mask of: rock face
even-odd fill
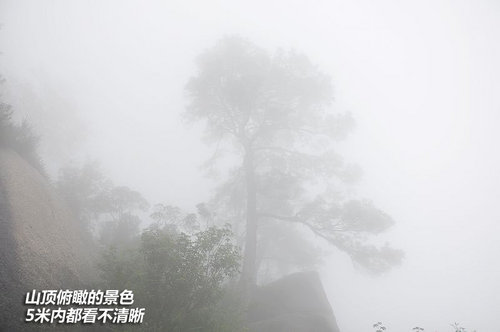
[[[319,275],[315,272],[303,272],[290,275],[279,280],[257,289],[250,303],[248,318],[251,332],[339,332],[332,308],[329,303],[323,288]]]
[[[12,331],[28,328],[24,321],[25,308],[23,305],[25,293],[33,289],[81,289],[91,285],[96,280],[92,250],[79,224],[62,201],[58,198],[53,188],[43,176],[13,151],[0,149],[0,320],[0,330]]]

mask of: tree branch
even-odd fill
[[[300,218],[299,215],[291,216],[283,216],[271,213],[259,213],[258,215],[262,217],[266,217],[284,221],[292,222],[301,224],[309,228],[315,235],[319,236],[324,239],[333,244],[334,244],[334,240],[326,235],[322,231],[322,229]],[[344,232],[349,230],[338,228],[336,229],[332,229],[329,231],[336,232]],[[333,226],[341,225],[340,222]]]

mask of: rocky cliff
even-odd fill
[[[55,191],[47,180],[16,153],[10,150],[0,149],[0,299],[0,330],[19,330],[28,327],[23,323],[25,309],[23,303],[26,292],[33,289],[63,289],[80,288],[89,286],[97,279],[93,261],[94,254],[79,224],[62,201],[58,197]]]
[[[340,332],[332,309],[325,294],[319,275],[315,272],[302,272],[290,275],[257,289],[250,304],[248,315],[250,331],[253,332]]]

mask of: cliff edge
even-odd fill
[[[23,304],[25,295],[31,289],[81,289],[92,285],[96,280],[96,272],[93,262],[94,254],[88,238],[85,237],[81,226],[58,196],[51,184],[37,171],[12,150],[0,149],[0,304],[0,330],[19,330],[28,327],[24,322],[25,308]]]

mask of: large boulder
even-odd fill
[[[248,312],[249,328],[250,332],[340,332],[332,309],[325,294],[321,281],[317,272],[300,272],[285,277],[279,280],[264,286],[257,289],[250,303]]]
[[[14,331],[26,328],[30,324],[24,324],[25,307],[23,305],[25,293],[33,289],[81,289],[92,285],[97,278],[93,262],[94,253],[81,226],[58,196],[46,178],[21,158],[16,152],[0,148],[0,295],[0,330]]]

